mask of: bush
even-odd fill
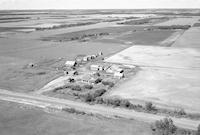
[[[121,100],[120,105],[122,107],[129,108],[131,104],[128,100]]]
[[[157,133],[159,135],[171,135],[175,133],[177,129],[177,128],[174,124],[172,120],[173,119],[168,118],[164,118],[166,119],[156,121],[152,126],[151,124],[151,129]]]
[[[114,98],[116,99],[104,99],[105,104],[115,106],[117,107],[118,105],[119,107],[121,102],[120,99]]]
[[[101,97],[96,97],[96,100],[95,100],[97,104],[104,104],[104,99]]]
[[[102,96],[106,91],[105,89],[99,89],[101,90],[96,90],[93,94],[93,95],[95,98],[98,97]]]
[[[91,93],[87,93],[83,95],[82,96],[83,100],[86,102],[91,102],[95,101],[95,97],[90,94]]]
[[[71,78],[68,79],[70,83],[74,83],[75,81],[75,79]]]
[[[177,109],[173,112],[179,116],[187,115],[186,114],[186,113],[184,109]]]
[[[173,25],[169,26],[159,26],[158,29],[168,30],[173,29],[182,29],[186,30],[190,28],[192,26],[188,25]]]
[[[109,87],[113,87],[114,85],[114,83],[112,82],[106,81],[102,81],[102,84],[106,86],[107,84]]]
[[[152,102],[149,102],[145,103],[145,109],[148,111],[155,111],[155,106],[153,106]]]
[[[200,135],[200,123],[198,126],[196,135]]]
[[[66,112],[70,113],[83,114],[81,115],[87,114],[85,112],[77,110],[73,108],[63,108],[62,110]]]
[[[92,89],[94,87],[91,85],[87,84],[83,86],[85,89]]]
[[[81,87],[78,85],[73,85],[72,87],[71,85],[71,90],[80,91],[81,91]]]
[[[96,79],[94,83],[97,84],[101,82],[102,80],[103,79],[99,78],[97,80]]]
[[[95,102],[93,101],[99,102],[101,101],[95,101],[97,100],[95,99],[103,95],[106,91],[105,89],[99,89],[101,90],[96,90],[96,91],[92,93],[88,93],[81,95],[81,96],[85,102]],[[100,100],[99,98],[98,100]]]

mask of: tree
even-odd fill
[[[93,85],[91,85],[87,84],[83,86],[85,89],[92,89],[93,87]]]
[[[200,123],[198,126],[196,135],[200,135]]]
[[[154,132],[156,132],[156,134],[161,135],[174,135],[172,134],[176,133],[177,128],[174,124],[172,119],[168,118],[164,118],[166,119],[156,121],[151,127]]]
[[[71,78],[68,79],[70,83],[74,83],[75,81],[75,79]]]
[[[145,109],[148,111],[154,111],[155,109],[155,108],[152,103],[153,102],[148,102],[146,103],[145,104]]]

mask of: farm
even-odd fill
[[[26,129],[30,130],[30,134],[56,134],[54,133],[87,134],[149,134],[153,133],[157,127],[153,124],[162,118],[169,117],[163,121],[169,121],[177,126],[176,133],[182,132],[187,133],[194,133],[197,128],[200,118],[200,96],[199,92],[200,86],[200,58],[199,41],[200,28],[198,25],[200,17],[189,10],[155,10],[71,10],[67,11],[63,10],[13,11],[0,11],[0,46],[0,126],[0,134],[27,134]],[[26,126],[23,121],[27,122]],[[9,112],[7,116],[5,112]]]

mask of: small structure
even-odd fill
[[[117,72],[122,73],[123,71],[124,70],[117,65],[112,65],[111,68],[114,72]]]
[[[83,57],[83,61],[87,62],[88,61],[90,60],[88,56],[84,56],[86,57]]]
[[[64,75],[66,76],[70,73],[68,71],[64,71]]]
[[[110,67],[106,69],[106,73],[114,73],[114,72]]]
[[[90,68],[92,71],[98,71],[99,69],[99,65],[91,65]]]
[[[69,70],[68,75],[72,76],[77,75],[78,75],[78,71],[74,70],[70,71]]]
[[[103,66],[99,66],[99,69],[97,70],[102,71],[104,70],[104,67]]]
[[[69,67],[73,67],[76,66],[77,62],[75,61],[67,61],[66,60],[65,65]]]
[[[94,59],[98,56],[95,55],[91,55],[91,59]]]
[[[92,71],[103,71],[104,69],[104,67],[100,65],[91,65],[90,68]]]
[[[28,68],[32,68],[37,66],[37,65],[33,63],[29,63],[27,66]]]
[[[106,72],[109,73],[116,73],[114,72],[123,73],[124,71],[124,70],[116,65],[112,65],[111,67],[107,68]]]
[[[77,63],[81,63],[83,60],[83,58],[87,55],[78,55],[75,59]]]
[[[115,72],[114,75],[114,77],[120,79],[124,78],[124,73]]]
[[[101,56],[104,54],[101,52],[99,52],[98,55]]]

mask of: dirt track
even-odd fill
[[[139,112],[136,112],[132,110],[127,110],[119,108],[113,108],[97,105],[89,105],[85,103],[76,102],[68,100],[63,99],[59,99],[40,95],[27,94],[12,92],[5,90],[0,89],[0,100],[8,101],[13,102],[24,104],[32,105],[38,107],[44,108],[48,106],[55,107],[55,108],[62,107],[70,107],[88,113],[98,114],[109,117],[121,117],[131,119],[135,119],[140,120],[146,122],[154,122],[155,120],[159,120],[164,118],[164,116],[162,116],[151,114]],[[175,124],[180,127],[184,128],[193,129],[195,130],[200,122],[200,121],[198,121],[182,118],[172,118]]]

